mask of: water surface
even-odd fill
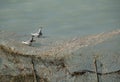
[[[109,31],[120,28],[120,1],[118,0],[1,0],[0,3],[0,30],[10,31],[15,32],[19,34],[28,34],[37,30],[40,25],[44,27],[44,33],[46,36],[55,37],[63,37],[65,38],[77,36],[82,36],[91,34],[95,34],[103,32]]]

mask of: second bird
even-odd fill
[[[33,33],[31,33],[32,36],[40,38],[43,34],[42,33],[42,27],[40,27],[38,31],[39,32]]]

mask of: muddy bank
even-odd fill
[[[1,32],[0,39],[0,82],[119,82],[120,80],[120,49],[119,45],[120,39],[120,29],[113,31],[105,33],[101,33],[96,35],[92,35],[84,37],[78,38],[80,37],[76,37],[72,39],[68,40],[55,41],[49,40],[50,38],[36,41],[39,43],[44,44],[45,44],[45,41],[47,45],[42,46],[28,46],[21,44],[21,43],[18,39],[14,38],[15,34],[11,33],[7,34],[8,33]],[[14,35],[11,37],[9,36]]]

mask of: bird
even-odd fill
[[[40,27],[38,31],[39,32],[33,33],[31,33],[32,36],[40,38],[43,34],[42,31],[42,27]]]
[[[29,39],[31,40],[23,41],[22,40],[22,44],[25,44],[31,46],[34,41],[35,43],[34,36],[33,36]]]

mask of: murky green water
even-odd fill
[[[82,36],[90,34],[94,34],[120,28],[120,1],[118,0],[1,0],[0,3],[0,30],[4,30],[11,31],[15,32],[19,34],[28,34],[37,30],[37,28],[41,25],[45,27],[44,29],[44,33],[46,36],[65,37]]]

